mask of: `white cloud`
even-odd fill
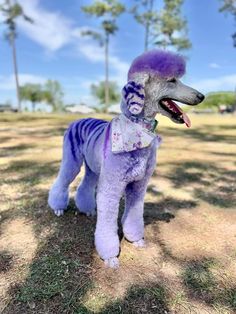
[[[26,15],[30,16],[34,21],[32,24],[22,19],[18,19],[18,25],[21,30],[31,39],[41,45],[48,50],[53,51],[57,50],[69,43],[71,41],[72,31],[71,33],[73,22],[58,12],[50,12],[45,9],[40,5],[39,0],[18,0],[23,7]]]
[[[79,53],[80,53],[86,58],[90,61],[94,63],[104,63],[105,61],[104,48],[99,46],[96,42],[81,40],[81,42],[79,43],[77,48]],[[128,63],[123,61],[119,58],[113,54],[109,56],[109,66],[115,73],[109,78],[112,80],[116,81],[122,85],[123,85],[126,79],[129,67]],[[104,76],[96,78],[100,81],[100,80],[104,80]]]
[[[191,86],[203,92],[208,92],[222,90],[235,90],[236,84],[236,74],[234,74],[230,75],[222,76],[211,79],[204,79],[191,84]]]
[[[23,85],[27,83],[36,84],[42,84],[47,80],[45,77],[33,75],[31,74],[19,74],[19,81],[20,85]],[[8,90],[8,91],[16,89],[15,88],[15,79],[14,75],[10,75],[8,76],[0,76],[0,90]]]
[[[219,64],[215,63],[211,63],[210,62],[209,67],[215,69],[221,68],[221,66]]]
[[[78,54],[82,56],[91,62],[96,63],[104,63],[104,47],[102,47],[96,42],[88,38],[81,35],[82,32],[92,28],[87,26],[77,27],[73,21],[59,12],[51,12],[42,7],[39,0],[19,0],[23,7],[26,14],[30,16],[34,20],[33,24],[23,20],[24,19],[19,19],[18,24],[19,28],[32,40],[44,47],[48,52],[55,52],[66,45],[70,45],[71,49],[75,48]],[[121,60],[111,52],[109,59],[110,69],[115,71],[115,75],[113,77],[120,81],[121,78],[126,78],[127,73],[129,66],[129,64]]]
[[[82,36],[81,32],[92,28],[86,26],[80,27],[71,19],[67,17],[61,12],[50,11],[43,6],[43,1],[37,0],[18,0],[23,7],[26,15],[30,16],[33,19],[34,23],[32,24],[22,19],[18,19],[18,24],[19,30],[32,40],[44,48],[47,54],[55,54],[60,49],[66,46],[70,49],[70,53],[76,51],[76,56],[86,59],[91,62],[103,65],[104,63],[104,47],[99,46],[97,42],[87,37]],[[76,87],[77,80],[75,81],[71,78],[63,78],[59,79],[65,89],[75,100],[78,94],[77,102],[80,99],[79,90],[81,91],[80,95],[89,95],[90,85],[94,82],[104,80],[104,74],[103,71],[92,78],[81,79]],[[129,64],[120,59],[114,52],[111,46],[110,48],[109,64],[110,68],[110,79],[117,81],[120,87],[124,84],[128,72]],[[15,83],[13,74],[8,76],[0,76],[0,90],[11,91],[15,90]],[[47,78],[31,74],[20,74],[19,76],[20,84],[22,85],[26,83],[44,83]]]

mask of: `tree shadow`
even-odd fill
[[[160,284],[150,282],[148,285],[144,285],[143,287],[139,285],[134,285],[130,287],[126,293],[124,298],[116,300],[101,310],[98,314],[123,313],[132,313],[130,314],[149,313],[164,314],[169,313],[169,309],[168,302],[169,297],[167,292],[164,286]]]
[[[189,138],[197,140],[201,142],[221,142],[231,144],[235,144],[236,140],[236,136],[234,135],[215,134],[212,132],[210,132],[211,128],[211,126],[207,125],[204,126],[200,128],[202,129],[191,129],[186,132],[185,130],[172,128],[170,127],[165,127],[161,132],[163,136],[174,137],[179,136],[177,137]],[[219,130],[220,132],[220,128],[218,129],[214,129],[215,131]]]
[[[210,305],[218,305],[220,304],[228,307],[235,311],[236,311],[236,285],[231,285],[226,286],[225,284],[221,286],[218,280],[215,278],[213,270],[215,266],[219,266],[214,259],[203,259],[199,260],[188,261],[185,265],[184,269],[182,273],[182,279],[188,291],[188,295],[191,299],[200,300]]]
[[[29,114],[31,115],[18,114],[13,115],[15,116],[11,115],[7,116],[1,115],[0,118],[0,122],[4,122],[13,123],[17,121],[18,122],[29,122],[41,120],[49,120],[56,119],[52,116],[48,115],[38,115]]]
[[[50,234],[46,239],[42,240],[38,250],[30,266],[28,275],[24,281],[10,288],[9,292],[10,300],[3,313],[83,313],[85,308],[82,303],[82,298],[88,289],[92,288],[93,260],[94,249],[93,240],[93,236],[95,225],[95,221],[90,219],[83,215],[75,215],[75,209],[73,203],[71,203],[67,212],[64,217],[58,218],[49,211],[47,205],[47,191],[43,191],[32,201],[29,196],[23,196],[25,207],[20,211],[15,209],[16,216],[21,216],[25,217],[27,212],[27,219],[32,221],[36,238],[40,239],[45,229],[50,228]]]
[[[2,181],[3,184],[15,184],[28,185],[32,186],[36,185],[55,174],[59,167],[59,161],[48,162],[46,163],[44,162],[42,163],[34,161],[19,160],[13,161],[4,169],[2,169],[2,174],[7,178]],[[14,175],[17,173],[17,176]]]
[[[144,205],[144,217],[145,223],[146,225],[151,224],[156,221],[164,221],[169,222],[175,217],[174,213],[179,210],[184,209],[191,209],[195,208],[198,204],[197,202],[189,200],[181,200],[170,197],[166,197],[156,202],[145,202]]]
[[[9,136],[1,136],[0,139],[1,144],[9,141],[14,137]]]
[[[235,192],[236,190],[235,185],[236,171],[223,168],[207,162],[192,161],[190,162],[184,162],[180,163],[173,167],[171,169],[164,177],[170,180],[175,188],[187,187],[192,186],[192,194],[193,198],[198,200],[202,200],[212,205],[217,206],[223,208],[228,208],[236,206],[236,201]]]
[[[1,147],[0,150],[0,157],[9,157],[16,156],[22,154],[22,152],[26,150],[35,148],[35,145],[33,144],[20,144],[18,145],[6,147]]]
[[[56,125],[55,124],[53,128],[49,128],[37,130],[21,130],[21,135],[30,135],[37,138],[37,137],[44,138],[50,137],[53,136],[62,136],[66,130],[67,128],[67,126],[63,127]]]
[[[5,250],[4,251],[0,251],[0,273],[9,271],[10,270],[12,266],[13,256],[12,254]]]

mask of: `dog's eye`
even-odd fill
[[[168,82],[175,83],[177,81],[175,80],[177,79],[173,78],[169,80],[168,81]]]

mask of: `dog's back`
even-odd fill
[[[74,159],[76,160],[86,153],[91,153],[95,146],[97,142],[103,133],[105,129],[109,122],[108,121],[92,118],[86,118],[74,122],[71,124],[65,133],[64,138],[64,145],[69,151]]]

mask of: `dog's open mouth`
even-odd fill
[[[185,123],[187,127],[191,127],[191,122],[189,118],[185,112],[172,100],[168,98],[164,98],[166,99],[162,99],[159,103],[161,107],[164,111],[170,115],[171,119],[177,122],[178,123]]]

